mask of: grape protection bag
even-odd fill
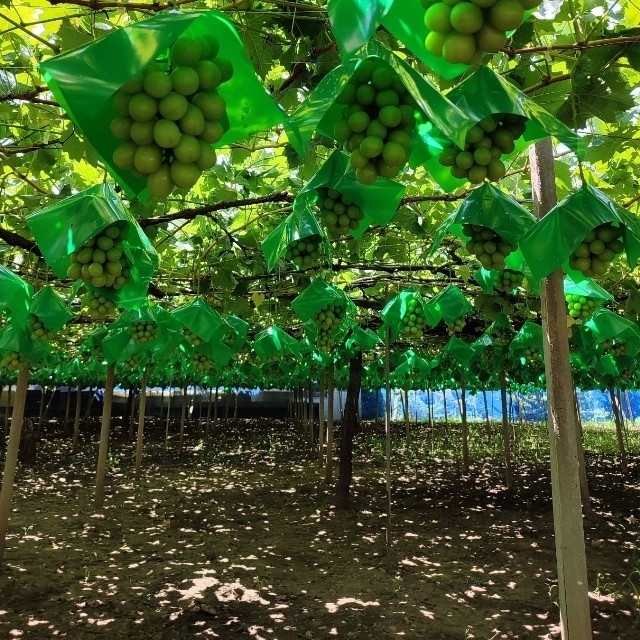
[[[586,151],[586,140],[571,130],[511,84],[487,67],[481,65],[479,69],[446,94],[447,98],[466,115],[470,123],[461,134],[465,143],[475,139],[470,137],[471,129],[477,130],[478,123],[482,126],[487,119],[494,120],[492,128],[484,132],[484,140],[493,138],[494,148],[502,148],[503,152],[499,157],[503,165],[533,143],[548,136],[552,136],[570,148],[579,158],[583,158]],[[466,183],[466,179],[452,176],[450,165],[445,166],[441,163],[443,151],[450,149],[452,139],[446,130],[440,138],[434,133],[431,139],[430,158],[424,164],[436,181],[445,191],[449,192]],[[504,135],[509,133],[509,140],[501,140],[495,136],[500,133]],[[499,125],[505,115],[512,124]],[[464,149],[464,145],[454,142],[457,148]],[[518,131],[508,133],[515,126]]]
[[[472,237],[464,232],[469,230],[466,225],[474,225],[492,230],[501,239],[508,244],[511,250],[504,258],[503,262],[508,267],[518,269],[522,263],[522,257],[519,251],[514,248],[519,245],[521,237],[536,223],[534,216],[512,198],[508,196],[495,186],[488,182],[472,191],[459,208],[454,211],[437,229],[429,255],[433,255],[440,245],[445,235],[451,233],[468,242]],[[504,268],[504,264],[495,262],[494,265]],[[490,260],[487,264],[482,264],[492,269]]]
[[[442,350],[441,355],[451,359],[456,365],[458,367],[466,368],[476,356],[476,353],[470,344],[463,340],[453,335],[447,342]]]
[[[0,313],[8,310],[11,323],[23,328],[27,323],[30,305],[33,293],[33,287],[17,275],[0,264]]]
[[[319,256],[313,256],[312,252],[307,253],[313,257],[309,265],[316,264],[318,260],[324,261],[323,254],[327,259],[330,255],[330,247],[323,229],[311,210],[306,208],[298,208],[285,218],[265,239],[260,245],[266,258],[267,268],[270,272],[280,259],[287,256],[287,251],[293,247],[297,250],[297,243],[301,243],[314,247]],[[298,269],[305,266],[304,257],[300,264],[292,258],[293,262]]]
[[[525,361],[531,361],[532,358],[542,361],[543,345],[543,335],[541,325],[530,321],[526,321],[514,336],[509,344],[509,350],[512,355]]]
[[[178,322],[207,344],[214,335],[226,329],[231,329],[218,312],[209,305],[206,301],[199,297],[195,298],[190,302],[170,312],[171,316],[175,318]]]
[[[392,180],[381,177],[365,189],[357,179],[346,155],[336,149],[313,177],[304,186],[295,199],[293,205],[294,212],[311,208],[314,204],[320,208],[320,222],[324,223],[331,238],[335,236],[329,231],[342,223],[337,219],[330,224],[327,215],[331,215],[331,211],[323,206],[325,198],[332,199],[332,207],[343,205],[343,210],[353,203],[360,209],[361,217],[354,226],[343,225],[344,230],[355,238],[360,238],[372,224],[385,227],[394,216],[405,190],[404,186]],[[346,211],[334,209],[335,218]],[[321,196],[324,191],[326,197]]]
[[[340,307],[349,312],[355,311],[355,306],[348,296],[340,289],[326,282],[322,278],[317,278],[291,302],[291,307],[298,317],[304,322],[311,320],[321,311],[330,305]]]
[[[277,356],[281,356],[290,354],[296,351],[297,341],[278,326],[273,325],[260,332],[255,336],[252,347],[254,351],[261,360],[268,360]]]
[[[231,327],[231,331],[227,332],[224,338],[224,343],[235,353],[239,352],[247,343],[247,339],[249,323],[234,314],[228,314],[225,318],[227,324]]]
[[[407,290],[399,293],[387,303],[381,313],[383,324],[382,330],[388,329],[390,340],[394,341],[402,334],[406,337],[418,337],[430,327],[435,327],[441,318],[425,301],[418,291]],[[419,316],[422,320],[409,320],[413,314]]]
[[[121,249],[116,249],[119,256],[112,264],[121,263],[120,274],[126,268],[129,272],[125,282],[117,289],[110,286],[95,286],[85,279],[86,287],[103,295],[126,309],[139,307],[146,302],[148,285],[158,265],[157,253],[140,227],[133,218],[124,208],[111,186],[106,184],[97,185],[45,208],[27,217],[27,222],[42,253],[45,260],[59,278],[67,278],[72,265],[81,252],[97,237],[118,230],[117,240],[111,242],[111,250],[120,245]],[[93,251],[100,247],[93,247],[89,252],[87,265],[93,261]],[[102,264],[106,265],[110,258],[101,256]],[[79,274],[72,274],[75,280]]]
[[[231,21],[224,14],[214,11],[195,11],[191,12],[167,11],[150,18],[113,31],[105,37],[41,63],[40,68],[51,91],[81,132],[93,145],[105,164],[109,172],[129,197],[138,196],[144,200],[150,195],[144,178],[114,164],[113,154],[121,142],[111,132],[110,123],[119,115],[113,100],[116,93],[157,60],[167,60],[170,48],[179,37],[208,38],[214,37],[219,45],[219,54],[232,64],[232,76],[218,86],[218,92],[225,102],[229,127],[214,146],[221,146],[236,142],[254,133],[267,130],[285,120],[286,115],[261,84],[245,52],[243,44]]]
[[[449,285],[442,291],[428,301],[427,306],[433,310],[434,315],[438,316],[448,324],[450,324],[471,312],[472,308],[470,303],[459,288],[454,285]]]
[[[581,280],[581,272],[570,266],[570,257],[583,248],[585,238],[598,227],[604,226],[608,229],[618,229],[620,246],[615,248],[626,253],[628,265],[633,269],[640,258],[640,222],[638,218],[611,200],[603,193],[594,187],[585,183],[576,191],[566,197],[529,230],[520,240],[520,248],[532,275],[532,282],[537,282],[562,266],[576,280]],[[600,253],[585,257],[592,265],[593,259],[602,253],[601,247],[597,247]],[[596,274],[587,271],[586,275],[600,275],[606,271],[606,262],[603,271]],[[585,252],[590,253],[591,240]]]
[[[635,323],[613,312],[606,309],[600,308],[594,312],[592,316],[584,323],[584,327],[588,330],[596,337],[597,341],[601,343],[611,339],[630,345],[631,348],[626,355],[634,356],[640,347],[640,327]]]
[[[31,303],[30,312],[43,322],[47,329],[53,332],[60,330],[74,315],[58,293],[50,286],[45,286],[34,295]]]

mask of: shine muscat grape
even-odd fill
[[[511,154],[515,149],[515,141],[522,136],[526,128],[526,118],[517,114],[495,114],[486,117],[480,121],[467,132],[464,149],[453,146],[444,149],[438,159],[441,165],[449,168],[452,176],[459,179],[465,179],[474,184],[480,184],[486,180],[496,182],[503,178],[506,173],[506,168],[501,156]]]
[[[414,339],[421,336],[426,326],[426,319],[421,305],[417,297],[412,297],[407,302],[407,308],[405,314],[401,317],[400,322],[401,335],[409,339]]]
[[[30,334],[31,340],[37,341],[38,340],[51,340],[54,336],[53,332],[49,331],[41,320],[35,315],[31,313],[30,318]]]
[[[329,235],[332,239],[336,239],[352,230],[357,229],[364,216],[364,211],[348,197],[336,190],[325,187],[321,187],[317,190],[318,194],[317,203],[320,209],[320,216],[322,221],[326,227]]]
[[[321,238],[316,235],[312,235],[293,242],[288,245],[285,252],[285,259],[294,263],[299,268],[307,268],[319,263],[321,253],[320,248]]]
[[[104,229],[96,236],[88,240],[78,249],[70,255],[71,263],[67,271],[67,277],[74,279],[79,279],[97,288],[111,288],[117,291],[125,284],[130,276],[130,267],[124,251],[122,241],[126,232],[123,222],[115,222]]]
[[[470,236],[470,240],[465,244],[466,249],[477,258],[483,267],[500,271],[505,269],[505,260],[507,256],[515,250],[515,247],[507,243],[493,230],[487,227],[481,225],[471,224],[464,224],[462,228],[464,235]]]
[[[88,315],[92,318],[98,320],[102,320],[115,314],[116,310],[116,304],[111,300],[103,295],[93,291],[87,291],[81,298],[83,307],[87,310]]]
[[[605,352],[617,357],[620,356],[626,356],[628,352],[627,351],[627,344],[618,340],[617,342],[615,338],[611,338],[606,340],[601,343],[601,347]]]
[[[600,276],[606,273],[610,264],[624,249],[624,245],[621,239],[623,229],[615,226],[611,223],[605,223],[591,230],[570,256],[569,263],[572,268],[581,272],[588,277]]]
[[[429,31],[425,41],[425,47],[433,55],[444,58],[448,63],[479,64],[485,52],[492,53],[498,52],[506,45],[507,39],[506,32],[516,29],[523,22],[525,10],[536,8],[542,0],[422,0],[425,8],[424,21]]]
[[[14,351],[9,351],[4,354],[0,360],[0,370],[10,371],[16,371],[23,367],[27,364],[27,360],[21,353]]]
[[[513,332],[510,328],[506,327],[497,327],[491,335],[492,342],[497,346],[506,346],[510,343],[513,336]]]
[[[378,177],[395,178],[403,166],[408,162],[411,143],[417,122],[417,104],[396,73],[387,63],[378,58],[366,58],[359,63],[351,78],[337,98],[337,103],[345,106],[341,116],[334,126],[334,137],[342,143],[359,182],[365,185],[373,184]]]
[[[464,328],[466,326],[466,322],[464,316],[460,316],[460,317],[456,319],[452,322],[447,324],[447,328],[449,335],[461,332]]]
[[[218,93],[218,87],[233,76],[233,67],[230,61],[218,56],[220,45],[215,37],[208,35],[196,37],[180,36],[170,49],[170,63],[152,62],[140,76],[133,78],[114,95],[114,106],[118,114],[112,121],[110,127],[111,133],[122,142],[114,151],[113,162],[120,169],[129,170],[139,177],[146,177],[148,189],[152,197],[161,200],[167,198],[175,187],[189,189],[195,185],[202,172],[212,168],[218,160],[212,146],[220,140],[229,127],[225,101]]]
[[[314,315],[313,320],[319,329],[316,338],[316,344],[319,348],[327,350],[333,347],[336,333],[344,318],[345,310],[344,305],[338,304],[328,304]]]
[[[524,280],[524,273],[510,269],[505,269],[499,272],[499,276],[497,281],[493,287],[497,290],[506,293],[510,293],[522,285]]]
[[[212,371],[213,367],[213,362],[210,358],[203,354],[194,353],[191,358],[191,365],[197,375],[203,377]]]
[[[597,300],[593,298],[576,294],[571,294],[569,293],[564,296],[567,303],[567,309],[568,315],[578,321],[584,320],[591,316],[598,306]]]
[[[157,325],[153,322],[141,321],[137,321],[131,324],[132,339],[137,343],[147,343],[156,339],[157,335]]]

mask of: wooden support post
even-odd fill
[[[334,435],[333,431],[334,401],[334,365],[332,361],[329,366],[327,388],[328,401],[327,412],[327,434],[326,443],[327,441],[325,468],[325,482],[329,484],[332,480],[333,466],[333,445]]]
[[[405,385],[403,396],[403,407],[405,427],[405,438],[408,445],[410,438],[410,427],[409,404],[409,398],[408,389]]]
[[[324,374],[322,371],[319,376],[319,417],[318,440],[318,463],[322,468],[324,456],[324,441],[325,419],[324,403],[325,389],[325,381]]]
[[[548,398],[551,475],[555,540],[558,575],[561,640],[588,640],[592,638],[589,604],[587,574],[576,446],[576,424],[566,320],[566,305],[563,288],[563,272],[559,269],[540,282],[545,370]],[[553,159],[553,150],[550,137],[531,146],[530,157],[534,207],[538,218],[543,218],[557,203]]]
[[[165,427],[164,452],[166,453],[168,446],[169,433],[171,410],[171,402],[173,394],[172,379],[169,384],[169,395],[168,400],[167,413]]]
[[[145,369],[142,376],[140,392],[139,407],[138,424],[136,448],[135,461],[135,478],[139,479],[141,472],[141,467],[143,450],[144,432],[144,428],[146,405],[148,373],[147,369]]]
[[[76,392],[76,401],[74,421],[73,449],[73,450],[77,451],[79,447],[80,437],[80,419],[82,399],[82,390],[80,382]]]
[[[387,513],[385,533],[385,541],[387,553],[387,561],[390,566],[391,563],[392,537],[391,524],[392,526],[392,511],[391,488],[392,483],[391,474],[391,405],[390,401],[391,393],[390,370],[390,329],[387,325],[385,333],[385,383],[387,399],[385,407],[385,477]]]
[[[109,434],[110,428],[113,396],[114,378],[114,364],[109,364],[107,368],[103,401],[103,408],[100,437],[99,451],[96,478],[95,501],[97,509],[102,506],[104,498],[104,491],[109,442]]]
[[[218,411],[219,389],[219,385],[217,382],[215,391],[214,408],[213,424],[212,426],[214,435],[217,435],[218,431]]]
[[[464,379],[462,379],[460,385],[460,405],[461,421],[462,443],[463,474],[469,474],[470,461],[468,438],[467,406],[466,401],[466,388]]]
[[[19,370],[14,400],[9,439],[6,452],[2,488],[0,495],[0,565],[2,564],[4,556],[6,538],[9,522],[14,481],[18,455],[20,439],[23,423],[29,375],[29,369],[27,365]]]
[[[623,432],[621,410],[617,397],[613,388],[608,388],[616,430],[616,434],[619,450],[621,467],[625,472],[627,467],[627,456]]]
[[[210,433],[211,419],[212,397],[213,393],[213,389],[209,386],[209,392],[208,397],[206,417],[205,430],[204,436],[205,442],[208,442]]]
[[[505,468],[505,483],[508,491],[513,490],[514,486],[511,452],[511,437],[509,423],[509,417],[507,397],[507,393],[506,374],[504,368],[500,372],[500,385],[502,412],[502,425],[503,447],[503,452]]]
[[[187,394],[187,388],[186,384],[183,388],[182,398],[181,415],[179,433],[179,450],[182,451],[186,418],[187,402],[188,399]]]
[[[307,406],[308,428],[308,440],[311,445],[313,445],[314,439],[314,405],[313,398],[314,400],[313,387],[313,382],[310,378],[308,382]]]
[[[576,410],[576,443],[579,471],[579,479],[584,515],[591,515],[592,511],[590,499],[590,495],[584,454],[583,441],[583,434],[581,416],[577,390],[574,389],[575,404]]]

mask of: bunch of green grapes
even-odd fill
[[[494,53],[499,51],[505,46],[507,39],[506,32],[516,29],[523,22],[525,11],[537,7],[542,0],[422,0],[426,11],[423,19],[429,31],[425,41],[425,47],[433,55],[444,58],[448,63],[479,64],[485,52]]]
[[[507,155],[513,152],[515,148],[515,141],[522,136],[526,127],[526,118],[516,114],[497,114],[487,116],[468,131],[463,149],[453,146],[444,149],[439,157],[439,161],[442,166],[449,167],[451,175],[460,179],[466,179],[473,184],[480,184],[486,179],[493,182],[499,181],[506,174],[506,167],[501,159],[502,155]]]
[[[624,230],[609,223],[605,223],[591,230],[570,256],[569,261],[570,267],[577,270],[589,277],[600,276],[606,273],[610,264],[624,249],[624,245],[620,238]]]
[[[315,314],[312,319],[318,327],[318,332],[316,336],[316,344],[320,349],[328,350],[334,346],[335,336],[338,329],[344,318],[345,312],[345,306],[340,304],[328,304]]]
[[[140,321],[133,322],[131,326],[132,338],[136,343],[147,343],[155,340],[157,336],[157,323],[142,320]]]
[[[513,331],[508,327],[498,327],[491,333],[491,338],[494,345],[499,346],[506,346],[510,343],[513,336]]]
[[[373,184],[378,177],[395,178],[403,166],[408,162],[411,143],[417,123],[416,115],[417,105],[397,74],[388,63],[378,58],[367,58],[361,61],[336,101],[345,107],[341,117],[334,126],[334,135],[339,142],[343,143],[345,152],[350,153],[350,164],[355,169],[357,179],[364,185]]]
[[[140,367],[140,358],[138,354],[134,354],[126,359],[119,364],[121,368],[123,373],[127,375],[138,371]]]
[[[4,354],[0,360],[0,369],[9,372],[18,370],[23,367],[27,364],[27,360],[21,353],[14,351],[9,351]]]
[[[199,336],[189,329],[185,327],[183,331],[187,339],[191,345],[196,346],[201,346],[204,342]]]
[[[93,291],[87,291],[82,297],[82,306],[86,309],[89,316],[94,319],[99,320],[103,320],[108,317],[114,315],[116,311],[116,303],[103,295]]]
[[[106,287],[118,290],[126,283],[130,275],[130,266],[123,249],[122,241],[126,232],[125,223],[115,222],[104,229],[96,236],[88,240],[78,249],[70,255],[71,263],[67,271],[67,277],[74,279],[80,279],[96,288]]]
[[[583,320],[591,316],[598,306],[597,299],[576,294],[565,294],[565,299],[567,303],[568,315],[577,320]]]
[[[610,354],[614,356],[626,356],[628,352],[627,349],[627,345],[625,342],[617,341],[613,338],[611,338],[606,340],[601,343],[601,347],[605,352]]]
[[[522,285],[524,278],[524,274],[518,271],[509,269],[505,269],[499,272],[498,279],[494,286],[495,289],[506,293],[509,293]]]
[[[49,341],[54,337],[54,333],[48,330],[42,321],[34,314],[30,314],[30,332],[31,340],[37,341],[38,340],[45,340]]]
[[[509,254],[515,250],[515,247],[505,242],[496,232],[489,228],[480,225],[470,224],[464,224],[462,228],[464,235],[470,236],[470,240],[464,245],[470,254],[474,254],[483,267],[500,271],[505,269],[505,259]]]
[[[203,354],[194,353],[191,358],[191,365],[197,375],[203,377],[207,375],[212,371],[213,367],[213,362],[210,358]]]
[[[420,301],[414,297],[407,300],[407,310],[400,320],[401,335],[408,339],[411,338],[417,338],[422,335],[426,325],[426,319]]]
[[[462,331],[466,325],[465,316],[461,316],[452,322],[447,324],[447,328],[449,335],[456,333],[458,333]]]
[[[299,268],[303,268],[310,267],[319,263],[321,256],[321,238],[316,235],[312,235],[293,242],[288,245],[285,252],[285,259],[293,263]]]
[[[532,363],[537,363],[542,362],[542,355],[539,350],[538,350],[533,347],[529,346],[524,349],[523,356],[527,362]]]
[[[338,191],[325,187],[321,187],[317,189],[318,195],[318,205],[320,209],[320,216],[327,229],[329,236],[334,239],[346,234],[351,230],[357,229],[364,216],[363,210],[349,198]]]
[[[118,115],[111,121],[110,132],[122,142],[113,153],[113,162],[118,168],[132,171],[136,176],[146,177],[148,190],[153,198],[162,199],[168,197],[175,187],[189,189],[195,185],[203,171],[211,169],[218,159],[211,145],[219,142],[229,127],[225,100],[218,94],[218,87],[233,76],[233,67],[229,59],[218,57],[220,46],[215,36],[209,34],[197,37],[180,36],[171,47],[169,61],[151,63],[144,72],[127,83],[114,95],[113,102]]]

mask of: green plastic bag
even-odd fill
[[[136,308],[146,303],[148,285],[158,266],[157,253],[140,227],[133,218],[124,208],[110,185],[100,184],[56,203],[27,217],[27,222],[42,253],[45,260],[59,278],[66,278],[68,269],[71,263],[70,255],[108,226],[116,222],[122,224],[126,234],[123,240],[123,247],[131,272],[127,282],[118,290],[108,287],[96,288],[87,283],[86,287],[116,302],[125,309]]]
[[[279,327],[274,325],[267,328],[256,335],[253,342],[253,349],[259,358],[265,361],[295,352],[298,344],[296,340]]]
[[[513,338],[515,333],[515,332],[508,318],[505,314],[500,314],[496,320],[489,326],[485,332],[485,336],[489,337],[489,343],[487,346],[502,348],[507,347]]]
[[[243,44],[231,21],[224,14],[214,11],[196,11],[190,12],[168,11],[121,29],[113,30],[108,36],[41,63],[40,68],[48,85],[55,97],[86,138],[93,144],[111,174],[130,198],[136,195],[145,200],[149,195],[145,179],[137,178],[129,171],[119,169],[113,162],[113,152],[120,143],[110,132],[110,122],[117,114],[112,100],[115,93],[156,59],[167,55],[170,47],[179,36],[193,36],[214,35],[220,44],[220,56],[233,62],[233,76],[219,86],[218,92],[226,103],[230,127],[215,146],[225,146],[243,139],[256,132],[268,130],[286,119],[286,115],[261,84],[244,50]]]
[[[500,159],[506,163],[534,142],[547,137],[552,136],[570,148],[579,158],[584,159],[586,151],[586,140],[571,130],[503,78],[485,66],[481,67],[445,95],[466,115],[471,123],[465,130],[462,137],[465,138],[469,129],[488,116],[499,114],[513,114],[527,118],[525,131],[515,142],[515,149],[510,153],[502,155]],[[466,179],[462,179],[452,176],[449,168],[440,164],[439,157],[442,151],[451,146],[449,133],[444,130],[442,136],[433,135],[430,150],[431,157],[424,164],[438,184],[446,191],[450,192],[467,183]],[[455,145],[460,149],[464,149],[464,143]]]
[[[453,335],[448,341],[442,350],[441,355],[451,360],[457,367],[466,368],[470,365],[471,361],[476,357],[476,353],[470,344]]]
[[[515,335],[509,344],[509,352],[516,357],[521,359],[522,364],[534,362],[542,362],[543,358],[543,334],[541,325],[530,321],[526,321]]]
[[[194,300],[172,311],[171,314],[183,326],[188,329],[199,338],[205,342],[208,343],[215,334],[225,329],[230,330],[229,326],[216,310],[200,297],[196,297]]]
[[[234,314],[229,314],[225,317],[227,324],[231,327],[231,331],[225,332],[224,341],[231,349],[235,353],[239,352],[247,343],[247,339],[249,323]]]
[[[372,224],[385,227],[393,217],[404,194],[405,187],[395,181],[380,177],[365,189],[357,179],[346,155],[340,151],[336,149],[318,171],[296,196],[293,206],[294,212],[304,209],[309,209],[313,204],[317,204],[319,199],[318,188],[325,187],[337,191],[356,205],[362,210],[364,217],[357,228],[349,232],[356,239],[361,237]]]
[[[397,365],[394,369],[390,376],[393,386],[401,388],[409,388],[413,389],[424,388],[427,379],[435,364],[417,354],[413,350],[409,349],[401,354]]]
[[[520,258],[520,265],[514,266],[514,260],[509,256],[511,267],[500,271],[493,269],[488,269],[481,267],[475,273],[474,278],[484,293],[493,294],[495,290],[504,293],[515,294],[520,286],[524,286],[526,266],[522,254],[518,251],[516,257]]]
[[[28,327],[21,327],[9,325],[4,328],[0,334],[0,360],[3,360],[4,355],[8,353],[13,352],[20,354],[29,364],[34,364],[46,357],[50,351],[50,347],[46,341],[35,341],[31,339]]]
[[[622,240],[628,263],[631,268],[635,267],[640,257],[640,222],[637,217],[615,203],[599,190],[585,183],[580,189],[566,197],[548,213],[521,239],[520,247],[532,273],[533,281],[537,282],[562,266],[575,279],[583,276],[569,267],[568,262],[569,257],[588,233],[601,224],[613,223],[623,229]]]
[[[428,160],[434,143],[430,137],[436,134],[439,140],[443,136],[459,145],[463,145],[465,131],[473,125],[466,115],[429,83],[403,60],[376,42],[369,42],[352,57],[346,60],[324,78],[291,117],[290,126],[295,132],[291,137],[292,143],[300,155],[305,155],[310,141],[314,134],[318,132],[335,140],[334,126],[341,116],[345,106],[336,102],[339,95],[361,62],[368,58],[378,58],[388,63],[399,76],[418,106],[420,114],[410,150],[409,165],[415,167]]]
[[[10,315],[10,321],[17,326],[24,327],[28,322],[29,311],[34,288],[17,275],[0,264],[0,314],[4,311],[8,311]]]
[[[439,247],[446,234],[451,233],[466,241],[470,238],[463,233],[463,224],[479,225],[491,229],[505,241],[512,246],[518,246],[522,237],[534,226],[536,221],[533,215],[512,198],[508,196],[493,184],[487,182],[473,190],[457,210],[447,217],[437,230],[434,239],[429,255],[433,255]],[[516,271],[522,264],[523,259],[519,250],[515,250],[506,257],[505,264]]]
[[[353,356],[358,352],[367,352],[372,350],[377,347],[383,346],[383,342],[379,336],[369,328],[362,329],[355,321],[350,324],[348,333],[344,345],[345,349],[349,355]]]
[[[291,307],[298,317],[304,322],[313,319],[318,313],[330,305],[335,305],[343,308],[348,312],[354,312],[356,308],[354,304],[344,292],[344,291],[326,282],[322,278],[317,278],[302,292],[291,302]]]
[[[310,209],[304,208],[297,208],[277,226],[260,245],[266,258],[267,268],[270,272],[280,259],[285,255],[287,248],[291,243],[306,239],[313,239],[319,242],[320,250],[324,251],[326,260],[330,260],[330,247],[323,229]],[[293,263],[299,270],[300,265]]]
[[[45,286],[33,296],[30,312],[38,317],[49,330],[53,332],[59,331],[74,315],[58,293],[50,286]]]
[[[609,310],[600,308],[594,312],[592,316],[584,323],[584,327],[590,331],[600,343],[612,340],[618,344],[623,343],[629,346],[625,355],[634,356],[638,351],[640,347],[640,327],[635,323]]]
[[[417,291],[409,290],[401,292],[387,303],[381,313],[381,317],[384,325],[381,329],[388,328],[390,340],[394,342],[403,332],[409,337],[419,337],[419,332],[410,330],[410,331],[405,330],[407,326],[412,328],[412,325],[406,323],[406,318],[411,315],[410,305],[415,304],[411,301],[415,300],[425,320],[424,331],[429,327],[433,327],[438,324],[440,318]]]
[[[463,317],[472,311],[471,305],[460,289],[454,285],[449,285],[442,291],[432,298],[426,305],[433,309],[433,315],[438,316],[449,325],[455,321]]]

